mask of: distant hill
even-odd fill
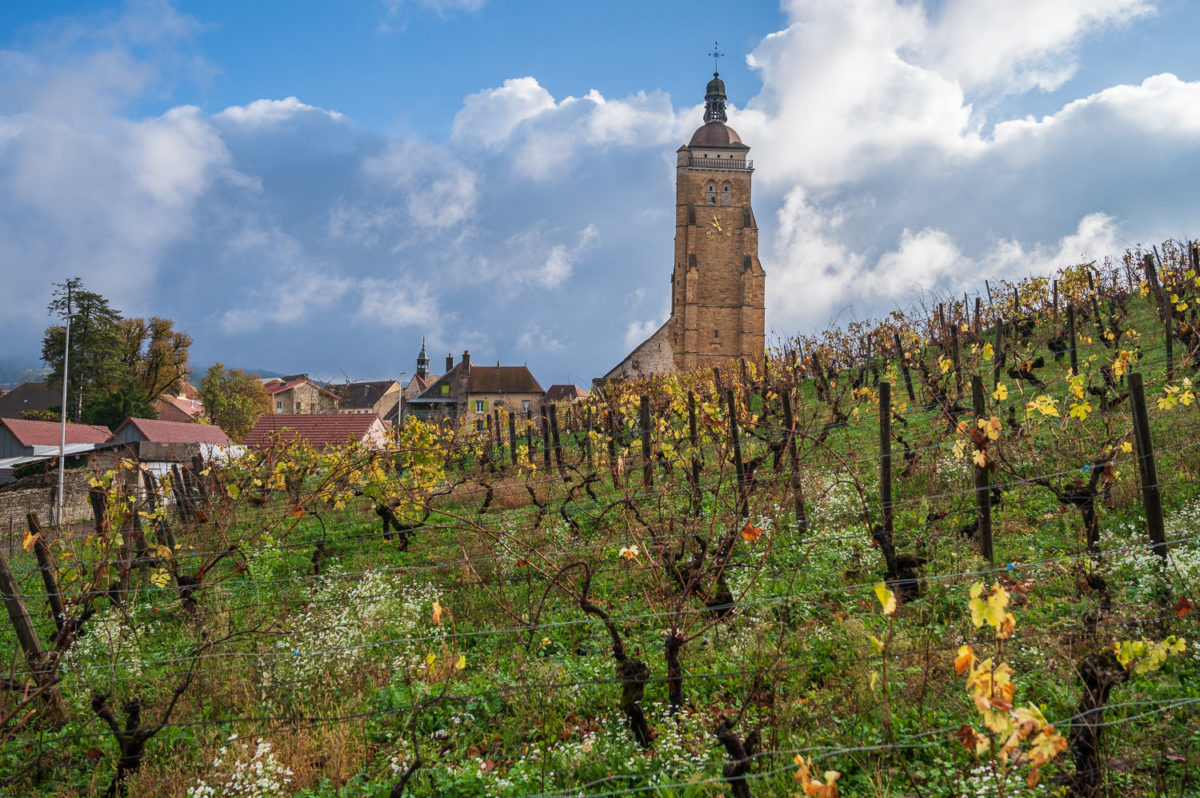
[[[0,388],[8,390],[24,382],[43,380],[48,371],[39,361],[34,361],[12,358],[10,359],[0,359]]]

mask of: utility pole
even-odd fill
[[[62,383],[62,394],[60,418],[60,441],[58,465],[57,503],[55,515],[55,524],[61,534],[62,528],[62,512],[64,496],[64,471],[66,424],[67,392],[68,381],[70,328],[72,315],[72,285],[69,278],[66,283],[67,293],[67,303],[65,323],[65,338]]]

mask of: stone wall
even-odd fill
[[[635,379],[644,376],[671,373],[676,366],[670,339],[670,331],[671,321],[661,327],[647,339],[636,347],[623,361],[605,375],[600,381],[628,378]]]
[[[30,477],[0,488],[0,539],[7,541],[10,528],[15,530],[18,542],[25,529],[27,512],[34,512],[46,526],[54,519],[57,494],[57,471]],[[64,520],[68,522],[87,521],[93,518],[88,496],[91,472],[87,467],[69,470],[64,475]]]

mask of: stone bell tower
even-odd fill
[[[752,161],[747,158],[749,148],[726,122],[726,95],[723,81],[715,71],[706,91],[705,123],[695,131],[688,145],[677,150],[675,258],[672,279],[672,316],[668,327],[676,369],[684,370],[713,366],[731,358],[762,359],[765,346],[765,275],[758,257],[758,229],[751,205]]]
[[[758,230],[751,204],[752,161],[747,158],[750,149],[726,123],[726,91],[717,71],[706,87],[704,124],[696,130],[688,144],[677,151],[674,265],[671,280],[671,315],[667,322],[600,380],[627,378],[720,365],[730,359],[761,360],[765,347],[765,274],[758,257]]]

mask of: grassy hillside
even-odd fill
[[[291,444],[196,474],[196,485],[160,484],[168,508],[143,491],[132,467],[98,477],[98,523],[60,538],[29,539],[8,558],[46,656],[30,666],[10,625],[1,634],[13,657],[3,702],[0,793],[98,796],[118,785],[132,795],[864,795],[1189,794],[1200,791],[1200,659],[1195,650],[1200,562],[1200,423],[1194,393],[1198,293],[1194,249],[1169,244],[1153,267],[1157,291],[1141,259],[1076,267],[1050,278],[995,288],[991,303],[946,302],[918,319],[904,316],[793,342],[762,363],[617,386],[559,414],[547,465],[541,428],[519,426],[515,452],[502,416],[497,437],[410,424],[383,455],[353,448],[316,453]],[[1148,523],[1128,384],[1135,373],[1143,380],[1165,543],[1155,547]],[[987,557],[979,504],[990,507],[992,557]],[[38,542],[57,582],[51,591],[35,556]],[[891,505],[881,500],[881,467],[892,471]],[[1074,320],[1078,371],[1072,371],[1067,308]],[[972,377],[981,381],[983,412],[973,413]],[[66,600],[58,625],[49,592]]]

